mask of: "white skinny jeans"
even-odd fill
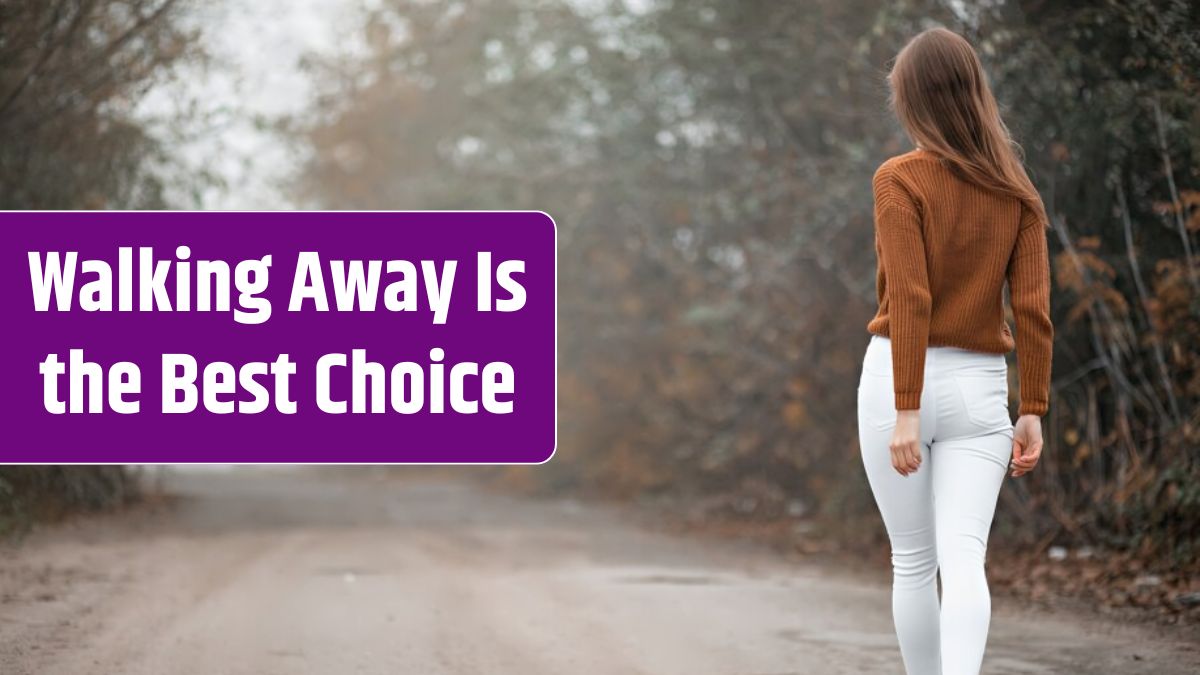
[[[896,420],[890,340],[873,335],[865,355],[858,393],[858,423],[863,464],[890,541],[894,575],[892,609],[898,641],[908,675],[977,675],[981,666],[990,621],[991,601],[984,568],[986,547],[997,499],[1011,456],[1013,427],[1008,410],[1007,368],[1004,356],[947,347],[928,347],[920,409],[921,465],[915,473],[902,477],[892,466],[889,445]],[[942,591],[940,605],[935,578],[940,571]]]

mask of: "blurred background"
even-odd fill
[[[884,75],[899,46],[921,29],[944,24],[976,44],[1052,218],[1053,312],[1056,330],[1053,393],[1042,465],[1028,478],[1005,482],[993,537],[994,548],[1039,565],[1042,593],[1070,586],[1107,604],[1151,607],[1169,617],[1196,616],[1200,521],[1200,265],[1200,8],[1188,1],[763,0],[6,0],[0,4],[0,207],[7,209],[539,209],[559,223],[559,451],[544,467],[462,471],[521,492],[648,504],[679,515],[683,524],[762,534],[787,547],[865,550],[884,562],[883,534],[861,467],[854,419],[855,383],[875,301],[871,177],[881,160],[911,148],[887,109]],[[138,471],[115,467],[0,467],[0,528],[18,533],[33,520],[125,502],[136,494]]]

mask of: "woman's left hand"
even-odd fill
[[[1023,415],[1018,418],[1014,430],[1014,437],[1012,451],[1013,458],[1011,463],[1012,477],[1019,477],[1031,471],[1038,463],[1043,446],[1043,437],[1040,417],[1036,415]]]

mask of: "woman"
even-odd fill
[[[965,39],[946,29],[930,29],[913,38],[900,52],[888,77],[894,110],[916,149],[883,162],[874,177],[878,312],[867,326],[872,335],[864,360],[858,395],[860,443],[865,470],[890,540],[894,572],[892,617],[908,675],[957,675],[979,673],[989,626],[991,605],[984,567],[986,544],[1004,474],[1022,476],[1036,467],[1043,443],[1040,417],[1047,411],[1053,330],[1049,317],[1049,269],[1044,208],[1002,120],[976,53]],[[1009,416],[1006,353],[1016,347],[1021,402],[1015,428]],[[1015,340],[1005,320],[1002,292],[1007,281],[1016,327]],[[940,606],[935,577],[941,572]]]

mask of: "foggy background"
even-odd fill
[[[0,207],[9,209],[536,209],[550,213],[559,225],[559,451],[544,467],[494,471],[494,480],[529,492],[661,503],[704,521],[779,528],[786,536],[823,527],[846,541],[880,542],[882,533],[861,468],[854,422],[855,387],[875,301],[871,176],[881,161],[911,147],[887,109],[884,75],[899,46],[924,27],[947,25],[975,43],[1052,219],[1053,310],[1056,332],[1053,390],[1042,463],[1030,477],[1005,484],[994,538],[1044,559],[1046,552],[1105,547],[1115,556],[1104,574],[1132,580],[1142,568],[1172,570],[1180,584],[1167,590],[1133,585],[1113,602],[1170,603],[1195,571],[1200,504],[1200,284],[1194,250],[1200,223],[1200,15],[1189,1],[1061,2],[642,0],[371,0],[10,0],[0,5]],[[32,516],[123,501],[133,490],[127,473],[115,468],[0,467],[4,526],[17,529]]]

